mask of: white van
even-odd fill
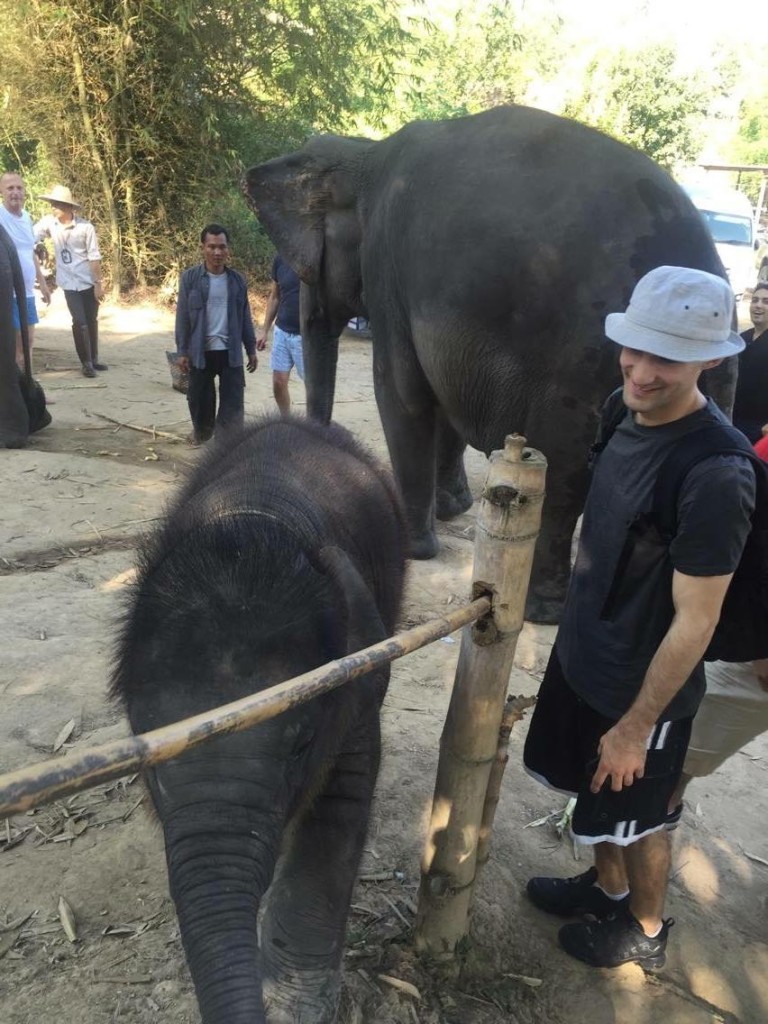
[[[737,298],[741,297],[745,290],[754,286],[757,277],[755,267],[756,233],[753,208],[748,198],[742,193],[734,189],[702,185],[686,185],[684,188],[701,214],[713,238],[718,253],[724,265],[732,288]]]

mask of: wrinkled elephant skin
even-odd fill
[[[125,704],[133,732],[141,733],[263,690],[392,635],[403,587],[407,529],[394,482],[341,427],[288,418],[263,421],[220,438],[203,458],[170,509],[165,522],[144,547],[118,647],[112,690]],[[164,833],[170,886],[204,1024],[329,1024],[336,1019],[345,925],[363,843],[379,758],[379,710],[390,678],[387,666],[239,733],[217,737],[147,771],[147,780]],[[267,893],[259,941],[256,916]]]
[[[547,494],[529,594],[528,617],[540,622],[557,621],[569,576],[570,540],[587,488],[586,458],[603,400],[619,382],[617,349],[602,333],[606,313],[625,309],[635,282],[650,269],[665,264],[690,266],[725,275],[708,232],[689,199],[664,171],[643,155],[582,124],[526,107],[506,107],[451,121],[414,123],[381,142],[321,135],[310,140],[302,150],[251,169],[244,184],[248,200],[277,247],[302,278],[302,329],[309,413],[326,421],[332,414],[339,331],[352,315],[371,318],[375,391],[395,475],[406,505],[413,558],[436,554],[435,519],[454,517],[472,504],[462,463],[465,443],[487,453],[502,446],[506,433],[519,432],[548,457]],[[734,369],[725,365],[709,388],[726,409],[732,400]]]

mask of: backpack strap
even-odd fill
[[[661,465],[655,482],[650,518],[667,544],[674,538],[677,528],[677,508],[680,489],[690,470],[702,460],[717,455],[729,454],[745,456],[754,465],[758,485],[765,467],[742,432],[730,425],[715,423],[687,433],[675,443]]]
[[[596,439],[589,449],[588,465],[591,470],[597,458],[607,445],[615,431],[626,415],[628,410],[623,400],[623,388],[620,387],[609,395],[602,408]]]

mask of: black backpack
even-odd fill
[[[761,460],[741,431],[729,425],[712,423],[683,436],[673,447],[660,467],[654,488],[650,514],[638,516],[630,526],[603,612],[603,617],[608,617],[627,578],[634,549],[642,543],[660,543],[667,548],[676,534],[678,494],[687,474],[699,461],[716,454],[736,454],[746,456],[752,464],[756,481],[756,500],[752,523],[741,558],[725,597],[719,622],[705,655],[706,661],[719,660],[731,662],[749,661],[768,657],[768,464]],[[590,451],[591,466],[627,413],[619,388],[609,397],[603,409],[597,439]]]

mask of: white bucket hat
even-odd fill
[[[621,345],[679,362],[701,362],[735,355],[745,348],[745,341],[731,329],[734,305],[733,291],[724,279],[704,271],[681,267],[661,266],[649,272],[636,285],[625,313],[610,313],[605,320],[605,332],[608,338]]]
[[[75,208],[81,208],[81,204],[74,200],[71,191],[68,187],[56,184],[52,187],[49,193],[40,195],[37,197],[42,200],[69,205]]]

